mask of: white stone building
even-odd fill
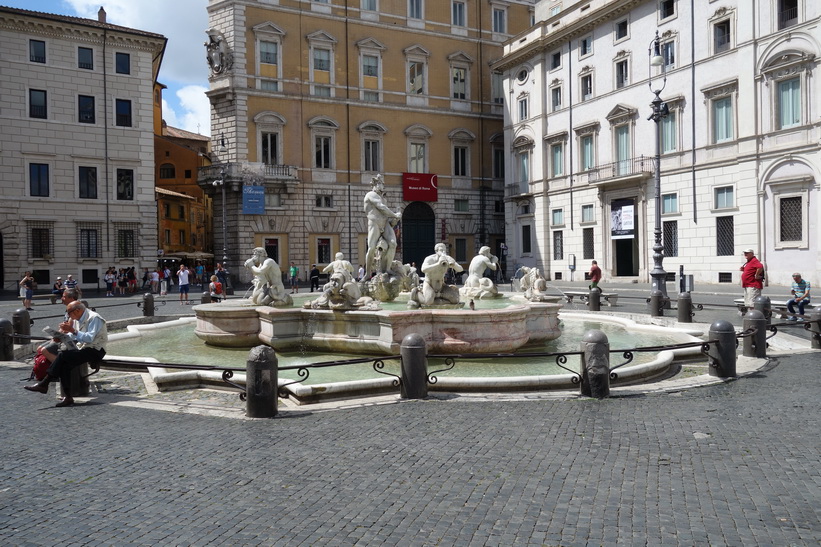
[[[145,267],[157,264],[157,218],[154,191],[154,83],[158,74],[166,43],[164,36],[106,23],[103,9],[95,20],[0,7],[0,41],[3,45],[0,57],[0,163],[0,256],[2,260],[0,287],[14,290],[24,271],[32,270],[41,288],[49,288],[58,276],[73,274],[82,287],[95,287],[109,265]]]
[[[700,283],[739,283],[743,249],[752,248],[766,266],[770,285],[790,285],[792,272],[799,271],[816,286],[821,283],[819,185],[821,178],[821,97],[817,82],[821,34],[821,3],[807,0],[594,0],[576,3],[542,0],[536,6],[536,26],[506,43],[504,56],[492,66],[504,72],[506,99],[504,139],[507,156],[506,229],[511,264],[541,267],[548,279],[583,280],[593,258],[598,261],[606,280],[648,282],[652,264],[656,208],[655,178],[656,124],[652,119],[654,92],[664,84],[660,96],[670,113],[659,120],[661,229],[667,280],[677,280],[680,265]],[[649,65],[657,31],[659,38],[660,67]],[[667,285],[671,295],[678,292],[678,283]],[[619,218],[627,223],[618,231]]]

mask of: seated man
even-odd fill
[[[70,393],[70,377],[72,369],[84,363],[100,361],[106,355],[105,346],[108,340],[106,322],[99,314],[87,309],[82,302],[76,301],[69,304],[66,311],[70,319],[60,324],[60,332],[66,334],[68,339],[77,342],[78,349],[71,349],[60,352],[49,368],[46,376],[42,381],[30,386],[24,386],[26,390],[47,394],[50,382],[60,379],[63,389],[64,398],[55,406],[62,407],[73,405],[74,401]]]
[[[792,297],[787,303],[788,313],[795,314],[794,305],[798,304],[798,315],[804,315],[804,308],[810,301],[810,285],[809,281],[803,279],[799,271],[792,274],[793,280],[791,288],[791,293]],[[794,314],[788,318],[789,321],[795,321],[799,320],[803,321],[803,318],[798,318]]]

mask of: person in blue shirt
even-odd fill
[[[64,407],[73,405],[74,401],[70,393],[70,378],[71,370],[84,363],[101,361],[106,353],[105,349],[108,339],[106,322],[100,315],[86,308],[82,302],[74,301],[67,305],[66,313],[70,318],[59,325],[59,332],[65,334],[67,339],[76,343],[78,349],[68,349],[60,352],[49,368],[46,377],[36,384],[23,387],[27,390],[47,394],[50,382],[60,380],[63,388],[64,398],[55,406]]]
[[[799,272],[792,273],[793,281],[791,287],[792,298],[787,303],[787,307],[790,314],[795,314],[794,305],[798,304],[798,314],[803,315],[806,304],[810,302],[810,281],[804,280]],[[803,321],[803,318],[796,317],[795,315],[791,315],[787,320],[794,321]]]

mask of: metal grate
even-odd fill
[[[730,272],[719,272],[718,275],[718,282],[721,283],[732,283],[732,273]]]
[[[554,277],[554,279],[558,281],[561,280],[562,280],[562,272],[555,272]]]
[[[54,247],[53,238],[53,223],[49,222],[35,221],[27,222],[28,234],[28,254],[29,258],[50,258]]]
[[[734,249],[734,217],[730,216],[716,217],[716,256],[732,256],[735,254]]]
[[[664,248],[663,252],[665,257],[675,257],[679,256],[678,251],[678,238],[677,221],[667,221],[663,223],[663,244]]]
[[[139,224],[133,223],[118,223],[115,225],[116,231],[116,258],[135,258],[137,255],[137,248],[136,244],[139,239]]]
[[[780,241],[802,241],[802,197],[790,197],[780,199]]]
[[[563,231],[559,230],[553,232],[553,260],[562,260],[563,254]]]
[[[594,258],[594,228],[583,228],[583,257],[585,260]]]
[[[103,225],[96,223],[77,223],[77,230],[78,235],[77,240],[77,252],[79,258],[100,258],[100,233]]]

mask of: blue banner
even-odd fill
[[[247,185],[242,187],[243,189],[243,214],[249,214],[260,215],[265,213],[265,205],[264,186],[257,186]]]

